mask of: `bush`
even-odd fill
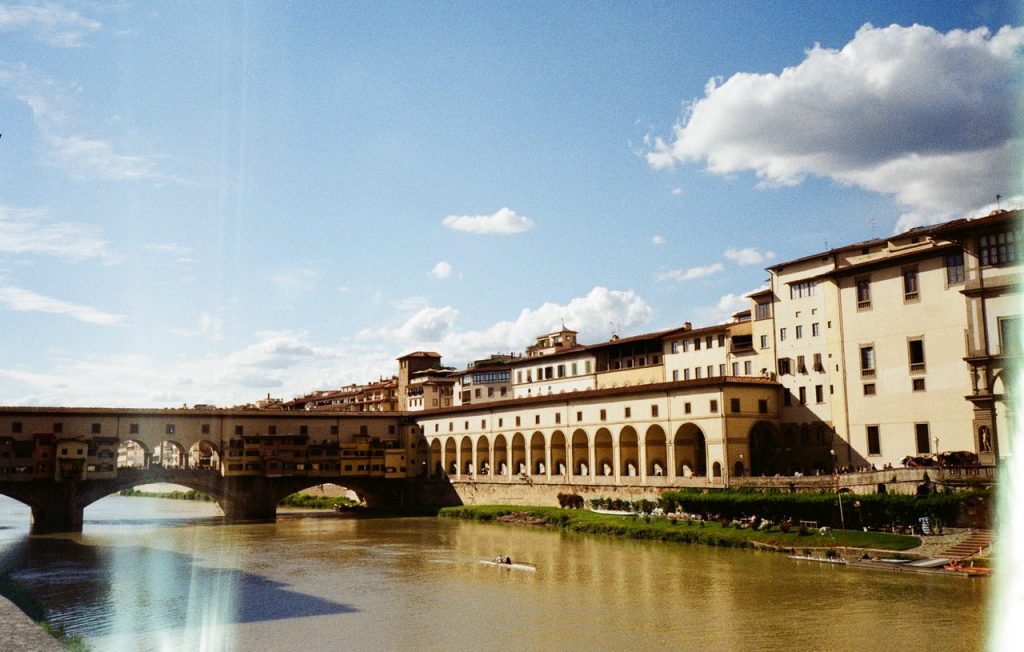
[[[585,504],[583,497],[577,494],[558,493],[557,497],[560,507],[568,509],[580,509],[584,508]]]

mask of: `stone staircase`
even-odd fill
[[[994,538],[994,534],[992,530],[984,529],[975,529],[970,532],[967,538],[966,538],[956,545],[941,553],[939,556],[955,560],[961,560],[977,554],[992,545]]]

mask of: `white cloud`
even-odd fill
[[[187,329],[181,328],[171,329],[171,333],[180,337],[195,337],[202,336],[217,340],[222,339],[222,332],[224,323],[223,319],[204,311],[200,313],[197,319],[198,323],[197,327],[193,329]]]
[[[108,242],[97,235],[97,230],[87,224],[64,222],[47,222],[43,220],[50,212],[45,209],[17,209],[0,205],[0,252],[16,254],[40,254],[77,261],[91,259],[98,259],[108,263],[116,263],[116,257],[108,250]]]
[[[943,33],[926,26],[876,28],[865,24],[840,51],[815,45],[800,64],[777,74],[736,73],[727,80],[709,80],[703,97],[691,103],[669,139],[655,138],[645,158],[654,169],[670,167],[679,162],[705,161],[708,171],[724,175],[752,169],[766,186],[799,184],[808,175],[827,177],[840,183],[891,196],[909,209],[910,221],[935,221],[963,214],[991,201],[995,193],[1016,188],[1023,145],[1016,133],[1023,28],[1004,27],[994,35],[984,28]]]
[[[452,215],[445,217],[443,221],[444,225],[455,230],[478,234],[514,234],[528,230],[535,225],[528,217],[518,215],[512,210],[506,207],[491,215],[481,216],[456,216]]]
[[[733,314],[750,308],[750,300],[743,294],[736,294],[730,293],[720,297],[715,306],[697,308],[695,312],[701,324],[715,324],[724,322],[729,320]]]
[[[267,277],[268,282],[280,291],[286,294],[309,291],[314,288],[319,275],[316,271],[307,267],[281,266],[271,271]]]
[[[771,251],[760,252],[757,248],[750,247],[741,249],[732,248],[730,247],[724,252],[724,256],[730,260],[741,266],[762,264],[775,257],[775,253]]]
[[[396,328],[366,329],[358,334],[359,339],[382,339],[403,342],[437,342],[454,327],[455,321],[459,312],[450,306],[435,308],[427,306],[420,309],[411,316],[400,326]]]
[[[81,46],[81,39],[85,34],[98,30],[103,26],[99,22],[82,16],[76,12],[51,4],[39,6],[23,5],[0,5],[0,32],[10,32],[23,29],[32,32],[37,39],[56,47],[69,48]]]
[[[447,279],[451,277],[453,271],[451,265],[445,261],[439,261],[429,273],[438,279]]]
[[[690,281],[710,276],[723,271],[725,266],[721,263],[714,263],[709,265],[693,267],[685,270],[672,270],[660,273],[655,276],[658,281],[672,280],[679,281]]]
[[[192,255],[193,251],[190,247],[171,243],[163,243],[159,244],[149,244],[142,247],[146,250],[168,258],[179,264],[185,264],[194,262]]]
[[[0,304],[5,305],[8,309],[18,312],[40,312],[68,316],[83,322],[102,325],[110,325],[119,323],[124,318],[120,315],[104,312],[84,305],[67,302],[36,293],[30,290],[8,286],[0,286]]]
[[[657,245],[662,245],[666,243],[666,239],[661,235],[654,235],[652,238],[652,244]]]
[[[683,189],[680,187],[674,187],[670,192],[671,195],[676,196],[681,196],[683,193]]]
[[[14,97],[30,108],[41,138],[49,147],[49,156],[55,164],[66,169],[71,176],[80,179],[97,179],[113,181],[147,180],[157,182],[186,183],[182,179],[158,170],[155,158],[137,155],[129,155],[118,152],[113,144],[105,140],[81,135],[74,126],[75,118],[69,109],[75,105],[74,97],[82,90],[75,84],[60,84],[52,79],[39,76],[25,65],[7,66],[0,64],[0,86],[8,88]],[[84,124],[93,124],[95,120],[85,120]]]

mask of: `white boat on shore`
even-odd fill
[[[507,563],[494,560],[480,560],[481,564],[515,570],[534,572],[536,571],[536,565],[518,562]]]
[[[836,557],[821,557],[802,555],[788,555],[788,558],[801,561],[811,561],[823,563],[837,564],[846,565],[848,562],[844,559]]]
[[[591,511],[594,513],[606,515],[611,515],[630,516],[635,515],[635,512],[623,510],[614,510],[598,508],[591,508],[590,512]]]

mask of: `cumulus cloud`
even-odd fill
[[[654,235],[652,238],[652,244],[657,245],[662,245],[666,243],[666,239],[661,235]]]
[[[67,316],[88,323],[102,325],[110,325],[119,323],[124,318],[120,315],[104,312],[88,306],[67,302],[40,294],[26,289],[8,286],[0,286],[0,305],[4,305],[10,310],[18,312],[41,312]]]
[[[86,224],[66,222],[49,222],[45,220],[50,211],[43,209],[17,209],[0,205],[0,252],[16,254],[35,254],[51,256],[76,261],[96,259],[109,263],[116,262],[116,257],[110,252],[107,241],[99,236],[95,228]]]
[[[740,249],[730,247],[724,252],[724,256],[737,264],[742,266],[762,264],[774,258],[776,253],[770,251],[761,252],[756,248],[751,247]]]
[[[720,263],[714,263],[709,265],[693,267],[685,270],[672,270],[660,273],[656,275],[656,280],[661,281],[671,280],[678,281],[690,281],[710,276],[723,271],[725,267]]]
[[[459,312],[450,306],[436,308],[427,306],[419,309],[401,325],[395,328],[367,329],[362,331],[357,335],[361,339],[384,339],[402,342],[437,342],[453,328]]]
[[[535,223],[527,217],[518,215],[512,210],[506,207],[491,215],[465,216],[458,216],[450,215],[444,218],[443,223],[446,226],[455,230],[478,234],[514,234],[526,231],[533,227]]]
[[[1016,134],[1016,112],[1024,28],[1004,27],[994,34],[983,28],[942,33],[926,26],[876,28],[867,23],[841,50],[814,46],[800,63],[777,74],[736,73],[726,80],[712,79],[707,83],[703,97],[691,102],[669,138],[651,138],[646,158],[652,168],[669,168],[676,164],[703,161],[710,172],[723,175],[754,170],[764,186],[795,185],[811,174],[893,197],[908,210],[901,220],[902,228],[967,213],[991,201],[995,194],[1017,188],[1019,165],[1024,147]]]
[[[715,324],[724,322],[729,320],[733,314],[750,308],[750,301],[745,294],[738,294],[731,293],[721,296],[718,301],[714,306],[697,308],[695,312],[701,324]]]
[[[451,265],[445,261],[439,261],[432,269],[430,273],[433,276],[438,279],[447,279],[451,277],[453,270]]]
[[[24,30],[31,32],[35,38],[52,46],[63,48],[80,47],[83,35],[99,30],[102,26],[100,22],[84,17],[76,12],[51,4],[38,6],[28,5],[0,5],[0,32],[9,32]]]

